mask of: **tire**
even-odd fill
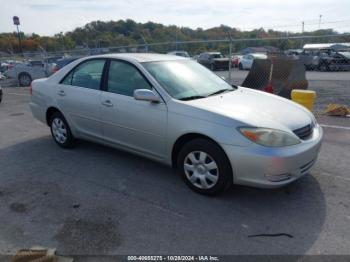
[[[215,64],[210,64],[210,69],[211,71],[215,71],[216,67],[215,69]]]
[[[55,112],[51,117],[49,123],[50,128],[53,139],[60,147],[65,148],[72,148],[74,145],[75,140],[71,132],[71,130],[66,120],[63,115],[59,112]]]
[[[3,92],[0,86],[0,104],[2,101],[3,96]]]
[[[215,195],[221,193],[231,186],[233,181],[233,173],[228,158],[222,149],[215,143],[209,140],[200,138],[187,142],[180,151],[177,160],[177,168],[185,182],[191,189],[201,194],[210,195]]]
[[[27,73],[20,73],[18,77],[19,85],[23,87],[28,86],[31,84],[32,80],[31,76]]]
[[[325,63],[321,63],[318,68],[319,68],[320,71],[324,72],[329,71],[329,68],[327,64]]]
[[[243,66],[240,62],[238,68],[239,66],[239,70],[244,70]]]

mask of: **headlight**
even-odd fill
[[[243,127],[237,129],[241,132],[240,133],[253,142],[264,146],[275,147],[279,147],[295,145],[300,143],[300,140],[295,136],[286,132],[278,130],[265,128],[257,128]]]

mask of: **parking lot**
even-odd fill
[[[18,249],[39,245],[57,248],[58,253],[63,255],[164,254],[214,254],[218,255],[239,254],[349,254],[350,238],[350,118],[341,118],[319,115],[318,120],[324,127],[324,140],[318,162],[308,175],[286,187],[274,190],[265,190],[236,186],[221,196],[213,198],[196,194],[187,188],[174,170],[151,161],[110,148],[82,141],[72,150],[63,150],[52,141],[48,127],[34,120],[28,106],[29,96],[27,88],[5,88],[3,101],[0,106],[0,209],[0,254],[14,254]],[[317,109],[334,99],[338,102],[348,103],[350,95],[349,73],[330,73],[334,79],[315,72],[308,72],[310,87],[318,92]],[[238,72],[243,78],[246,72]],[[271,237],[263,234],[278,234]]]
[[[306,78],[309,84],[308,89],[316,91],[317,97],[314,108],[316,112],[322,111],[326,106],[330,103],[350,104],[350,73],[345,71],[341,72],[328,72],[310,71],[306,71]],[[249,72],[248,70],[243,71],[236,68],[234,68],[232,72],[232,82],[237,85],[241,85],[244,80]],[[216,71],[217,74],[228,79],[229,74],[228,71]]]

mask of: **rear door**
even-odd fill
[[[100,111],[100,104],[101,90],[100,90],[102,75],[106,59],[91,59],[83,62],[73,69],[61,82],[56,90],[57,101],[60,109],[74,129],[82,135],[90,137],[102,137],[102,129],[100,119],[101,116]]]
[[[101,114],[103,122],[103,131],[105,139],[128,149],[156,158],[160,159],[164,157],[165,147],[165,134],[167,119],[167,108],[164,102],[154,103],[147,101],[134,100],[133,93],[135,89],[152,89],[151,85],[140,71],[134,65],[122,60],[111,60],[107,76],[106,89],[102,94],[101,99]]]

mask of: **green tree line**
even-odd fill
[[[242,41],[234,42],[233,51],[236,52],[248,46],[272,46],[277,47],[283,50],[293,48],[300,48],[306,43],[345,42],[350,42],[350,37],[346,36],[302,39],[265,40],[272,37],[301,36],[301,33],[289,33],[272,30],[265,30],[261,28],[249,31],[242,31],[236,28],[223,25],[205,30],[201,28],[193,29],[186,27],[178,27],[174,25],[166,26],[162,24],[150,22],[144,23],[138,23],[130,19],[125,20],[111,21],[106,22],[100,21],[94,21],[89,23],[82,27],[79,27],[69,32],[56,34],[53,36],[40,36],[34,33],[30,34],[25,34],[21,31],[22,47],[23,52],[40,51],[52,52],[84,47],[91,48],[102,48],[114,46],[125,46],[149,43],[203,40],[209,40],[228,39],[229,33],[233,39],[252,39],[257,38],[260,40],[252,41]],[[148,51],[159,52],[165,52],[177,49],[180,50],[187,50],[190,54],[194,55],[207,50],[218,50],[224,53],[228,53],[228,47],[227,43],[209,43],[175,44],[150,46]],[[0,33],[0,52],[12,54],[20,52],[17,33]],[[304,35],[320,36],[329,35],[338,35],[337,32],[331,29],[325,29],[309,32],[305,32]]]

